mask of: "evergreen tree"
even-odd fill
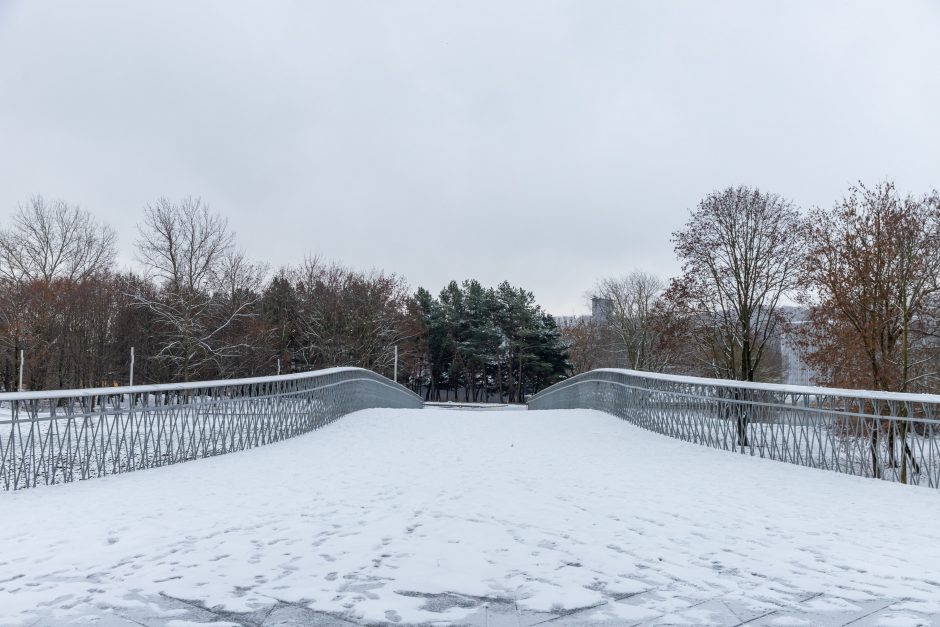
[[[461,284],[451,280],[435,300],[426,289],[419,289],[415,296],[427,342],[426,349],[429,379],[425,396],[426,400],[439,400],[441,391],[446,391],[446,397],[458,400],[462,389],[464,401],[486,401],[495,394],[500,402],[524,402],[526,396],[566,377],[571,371],[566,345],[553,318],[540,308],[531,292],[503,282],[496,289],[484,288],[477,280],[466,280]]]

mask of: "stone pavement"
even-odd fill
[[[30,627],[59,627],[63,625],[82,624],[100,627],[195,627],[199,625],[254,627],[321,627],[392,626],[426,627],[432,625],[453,625],[457,627],[533,627],[540,625],[559,627],[700,625],[775,627],[800,625],[826,627],[872,627],[880,625],[940,625],[940,610],[915,611],[899,607],[904,603],[890,600],[848,603],[842,599],[821,594],[808,594],[785,606],[758,611],[750,610],[737,603],[717,598],[704,602],[698,601],[677,609],[671,614],[627,620],[598,616],[603,605],[616,603],[632,606],[650,591],[610,598],[597,605],[556,612],[536,612],[520,609],[512,599],[474,597],[457,594],[426,595],[415,592],[402,594],[427,598],[423,609],[442,612],[457,606],[471,610],[466,618],[457,622],[424,623],[420,625],[400,622],[394,612],[390,612],[386,623],[362,622],[351,616],[336,615],[315,610],[300,604],[275,601],[270,605],[249,613],[227,612],[220,608],[209,608],[195,602],[163,596],[157,599],[138,597],[127,607],[101,607],[93,614],[70,618],[64,622],[50,616],[32,623]]]

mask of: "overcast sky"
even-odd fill
[[[701,197],[717,188],[744,183],[785,195],[802,206],[831,205],[853,181],[893,178],[901,189],[920,193],[940,185],[940,2],[600,2],[125,2],[0,2],[0,222],[36,192],[80,204],[119,231],[122,264],[133,264],[133,245],[143,206],[158,197],[201,196],[226,217],[248,253],[275,266],[316,254],[360,268],[384,267],[436,292],[449,280],[475,277],[490,285],[505,279],[526,287],[554,314],[581,312],[584,292],[600,277],[642,268],[668,277],[678,271],[669,239]]]

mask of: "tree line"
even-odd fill
[[[198,198],[160,199],[144,208],[135,244],[140,271],[117,270],[115,232],[76,205],[37,196],[23,203],[0,231],[0,382],[4,390],[16,390],[21,353],[26,389],[52,389],[127,383],[131,346],[136,352],[135,382],[167,382],[263,375],[342,365],[363,366],[391,376],[397,346],[400,379],[428,399],[499,400],[514,402],[574,372],[608,366],[755,381],[780,381],[783,375],[782,337],[793,342],[821,385],[905,392],[940,391],[940,195],[935,190],[921,195],[901,194],[889,180],[873,186],[855,185],[831,207],[803,211],[780,195],[742,186],[715,191],[703,198],[671,240],[683,271],[669,281],[642,271],[597,282],[593,315],[558,325],[526,289],[505,283],[489,288],[474,280],[450,283],[435,296],[423,288],[413,292],[404,277],[380,270],[362,271],[314,258],[275,270],[245,257],[225,219]]]
[[[399,355],[399,380],[429,398],[498,398],[514,402],[570,372],[566,349],[554,320],[537,305],[531,292],[503,283],[496,289],[483,288],[477,281],[452,282],[435,298],[424,288],[413,293],[404,277],[380,270],[361,271],[314,257],[276,271],[245,256],[226,220],[199,198],[161,199],[145,206],[134,245],[141,272],[117,270],[115,231],[75,204],[35,196],[19,207],[0,231],[0,379],[4,391],[17,390],[21,354],[25,389],[60,389],[127,384],[132,346],[135,352],[135,383],[174,382],[268,375],[339,366],[359,366],[393,376],[396,347]]]
[[[571,372],[566,347],[554,318],[540,308],[531,292],[504,282],[495,288],[485,288],[477,280],[468,280],[460,284],[453,280],[435,297],[422,288],[418,290],[415,303],[422,330],[415,338],[417,345],[413,353],[418,362],[411,370],[426,373],[425,400],[447,400],[524,402],[525,396],[562,379]]]
[[[599,281],[594,290],[594,315],[567,323],[563,329],[575,372],[607,366],[755,381],[780,381],[783,375],[782,338],[787,338],[815,373],[815,384],[901,392],[940,392],[940,194],[935,190],[921,195],[901,194],[890,180],[871,186],[856,184],[830,208],[815,208],[804,212],[782,196],[743,186],[714,191],[691,210],[687,223],[671,237],[683,272],[669,281],[641,271]]]

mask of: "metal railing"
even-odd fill
[[[625,370],[601,369],[575,376],[539,392],[528,403],[530,410],[588,408],[611,413],[645,429],[697,444],[831,471],[933,487],[940,487],[940,396],[890,393],[757,383],[658,374]]]
[[[0,393],[0,489],[10,490],[66,482],[165,465],[242,450],[282,440],[317,429],[350,412],[372,407],[420,408],[424,405],[419,397],[407,389],[371,371],[355,368],[337,368],[306,373],[234,380],[42,392]]]

